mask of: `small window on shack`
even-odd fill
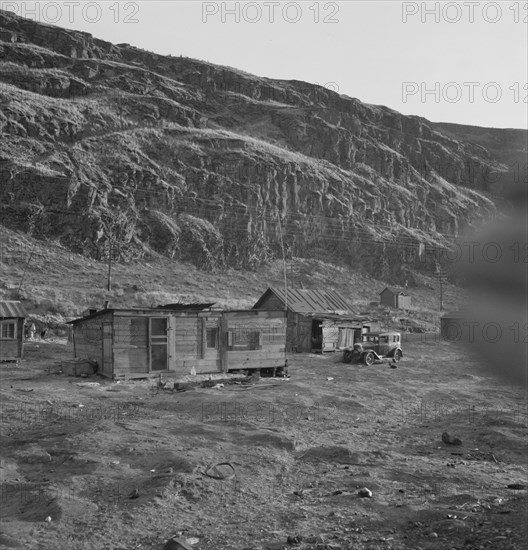
[[[209,349],[216,349],[217,347],[218,335],[218,329],[215,327],[211,328],[207,328],[206,331],[206,347]]]
[[[244,329],[233,329],[228,331],[227,336],[227,347],[228,351],[233,351],[256,350],[262,349],[261,337],[261,333],[260,331]]]
[[[9,340],[16,339],[16,321],[2,321],[0,331],[0,338],[3,340]]]

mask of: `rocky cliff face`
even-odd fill
[[[210,269],[227,265],[250,267],[279,255],[282,234],[286,254],[339,259],[397,278],[402,268],[416,262],[419,250],[429,255],[470,225],[494,212],[494,199],[519,180],[526,152],[526,132],[493,130],[493,137],[500,136],[500,146],[494,147],[494,139],[485,139],[486,130],[435,124],[301,82],[271,80],[190,59],[156,55],[127,45],[111,45],[89,35],[40,24],[0,11],[0,130],[0,217],[4,225],[47,239],[56,240],[75,251],[101,259],[111,251],[120,259],[130,259],[154,251]]]

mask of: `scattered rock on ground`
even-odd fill
[[[370,498],[372,497],[372,493],[368,488],[364,487],[358,491],[358,495],[363,498]]]
[[[193,550],[191,545],[184,539],[179,537],[177,537],[168,540],[164,545],[163,550]]]
[[[444,431],[442,435],[442,440],[445,444],[454,445],[461,445],[462,441],[457,437],[451,436],[448,432]]]

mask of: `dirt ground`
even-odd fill
[[[158,388],[155,380],[114,383],[95,376],[85,379],[53,374],[57,361],[71,358],[71,350],[63,343],[28,343],[23,363],[1,365],[1,517],[0,548],[91,550],[162,549],[166,540],[178,534],[191,542],[196,550],[241,549],[506,549],[524,548],[527,532],[527,408],[522,389],[504,385],[483,370],[477,360],[455,344],[440,342],[431,335],[403,339],[404,358],[395,370],[386,363],[369,367],[339,363],[337,355],[292,355],[289,359],[291,380],[262,379],[252,386],[233,385],[176,392]],[[216,471],[235,474],[220,480],[207,476],[208,467],[227,462],[232,466],[218,466]],[[461,440],[461,445],[449,445],[441,440],[444,431]],[[370,489],[371,497],[358,496],[361,488]]]

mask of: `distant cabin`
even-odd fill
[[[199,374],[217,373],[241,369],[246,370],[283,367],[285,362],[286,319],[283,311],[230,310],[226,311],[212,309],[213,304],[173,304],[156,308],[102,309],[70,322],[73,326],[74,357],[96,361],[100,375],[114,379],[127,378],[142,378],[164,374],[182,376],[195,372]]]
[[[341,294],[334,290],[308,289],[296,289],[288,288],[287,293],[281,288],[268,288],[253,307],[258,310],[287,310],[286,351],[291,352],[298,352],[302,353],[334,351],[346,343],[352,343],[360,338],[362,332],[369,332],[370,324],[354,314],[351,306]]]
[[[17,361],[23,358],[24,332],[24,322],[28,315],[22,304],[18,301],[0,301],[0,361]]]
[[[398,309],[411,309],[411,297],[402,290],[386,287],[380,294],[380,304],[393,308]]]

